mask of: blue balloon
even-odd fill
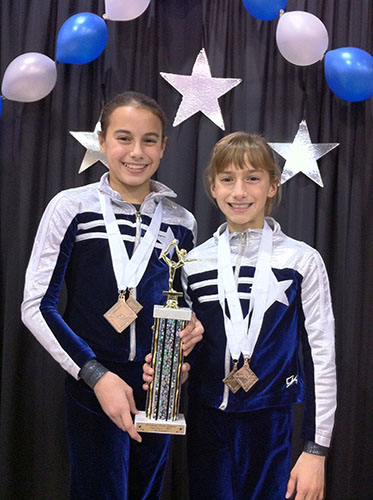
[[[4,97],[0,96],[0,116],[2,113],[2,108],[3,98]]]
[[[285,10],[287,4],[287,0],[242,0],[244,6],[249,13],[254,17],[261,20],[272,20],[278,17],[281,9]]]
[[[353,47],[345,47],[326,52],[324,67],[326,81],[333,93],[342,99],[354,102],[366,100],[373,96],[373,57],[368,53],[361,49]]]
[[[56,59],[60,62],[74,64],[83,64],[91,62],[99,56],[103,51],[106,45],[108,37],[107,27],[105,21],[100,17],[91,13],[79,13],[68,18],[62,26],[58,34],[57,40]]]

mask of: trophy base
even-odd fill
[[[186,435],[186,424],[184,416],[181,414],[179,414],[178,419],[174,421],[169,421],[150,419],[146,417],[145,411],[140,411],[135,417],[135,427],[138,432],[156,433],[163,434],[167,434]]]

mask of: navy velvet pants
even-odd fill
[[[292,406],[281,407],[242,413],[227,413],[217,409],[200,406],[190,398],[187,419],[187,438],[190,496],[190,500],[284,500],[289,477],[291,446],[292,418]]]
[[[170,439],[168,435],[142,434],[142,443],[137,443],[111,421],[102,410],[94,393],[82,380],[77,381],[68,375],[66,382],[66,419],[68,446],[70,461],[70,500],[156,500],[160,498],[162,485],[168,457]],[[114,366],[104,362],[105,366],[120,376],[133,388],[137,408],[144,410],[146,393],[142,389],[142,363],[130,363],[123,365]]]

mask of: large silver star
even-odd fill
[[[317,160],[339,145],[339,143],[326,143],[312,144],[305,119],[299,125],[298,131],[294,139],[293,143],[269,143],[272,149],[282,156],[286,161],[282,172],[281,179],[282,184],[300,172],[302,172],[310,178],[314,182],[323,187],[323,183],[316,159]]]
[[[98,136],[98,132],[101,131],[100,121],[98,121],[95,127],[94,132],[82,132],[70,131],[70,134],[87,149],[84,157],[80,166],[79,173],[83,172],[94,164],[98,161],[102,162],[108,169],[108,164],[106,156],[102,154],[100,150],[100,146]]]
[[[194,64],[191,75],[183,75],[160,72],[161,76],[179,92],[183,95],[182,100],[177,112],[173,125],[175,127],[199,111],[203,113],[220,128],[225,130],[224,122],[218,101],[219,96],[220,97],[239,84],[242,80],[238,78],[216,78],[212,76],[204,47],[199,53]]]

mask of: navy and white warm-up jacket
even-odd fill
[[[177,197],[174,192],[159,182],[151,181],[151,191],[144,200],[138,213],[133,205],[122,200],[119,194],[110,188],[107,172],[98,183],[63,191],[53,198],[46,209],[39,226],[27,271],[22,310],[22,320],[37,339],[68,373],[77,379],[80,370],[87,361],[96,358],[103,364],[107,361],[121,363],[140,360],[151,350],[151,342],[154,304],[164,304],[165,298],[163,291],[168,289],[169,270],[167,264],[159,258],[161,252],[172,239],[178,239],[179,248],[193,249],[196,233],[196,223],[192,214],[169,198]],[[135,291],[137,299],[143,306],[136,321],[122,333],[118,333],[104,317],[104,313],[118,301],[118,291],[113,269],[107,236],[98,194],[99,190],[110,197],[128,255],[131,256],[134,248],[146,232],[157,204],[161,199],[163,204],[162,221],[157,241],[144,275]],[[67,291],[67,304],[62,317],[58,310],[61,287],[65,280]]]
[[[227,228],[225,224],[207,241],[190,252],[182,273],[183,286],[187,300],[204,326],[205,332],[190,374],[190,395],[205,405],[229,412],[241,412],[280,406],[305,401],[304,438],[323,446],[329,446],[333,427],[336,404],[336,384],[334,338],[334,321],[327,274],[322,258],[317,251],[306,244],[287,237],[273,218],[266,218],[273,231],[272,271],[263,323],[250,363],[259,380],[247,393],[242,389],[233,395],[221,380],[233,369],[224,328],[224,321],[218,296],[217,273],[218,251],[218,235]],[[262,230],[248,230],[242,233],[230,234],[231,262],[233,269],[239,268],[238,279],[238,292],[244,317],[248,312],[251,290]]]

